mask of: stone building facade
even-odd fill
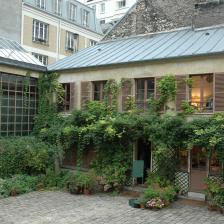
[[[104,40],[114,39],[142,34],[158,32],[180,28],[187,27],[194,27],[198,28],[224,24],[224,0],[139,0],[135,5],[110,31],[105,37]]]

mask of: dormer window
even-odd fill
[[[121,0],[119,1],[118,2],[118,7],[119,9],[122,8],[126,7],[126,0]]]
[[[62,14],[62,0],[55,0],[55,12],[56,14],[61,16]]]
[[[82,25],[86,27],[90,26],[89,25],[89,11],[88,11],[84,9],[83,8],[82,19]]]
[[[70,2],[69,9],[69,18],[71,21],[75,21],[77,17],[77,6],[75,4],[71,3]]]
[[[45,0],[36,0],[36,6],[40,8],[45,10],[46,8],[46,4]]]

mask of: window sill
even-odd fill
[[[47,40],[47,42],[35,40],[32,40],[32,42],[38,44],[46,46],[49,46],[49,42]]]

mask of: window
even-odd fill
[[[69,19],[73,21],[75,21],[77,17],[77,6],[72,3],[70,3],[69,14]]]
[[[34,121],[34,117],[37,112],[38,91],[37,90],[37,78],[31,78],[15,75],[3,73],[0,73],[0,88],[2,93],[0,100],[0,136],[19,136],[26,135],[30,134],[33,128]]]
[[[61,16],[62,14],[62,0],[55,0],[55,12],[56,14]]]
[[[82,20],[82,25],[88,27],[89,25],[89,12],[88,11],[83,9]]]
[[[49,29],[49,25],[37,20],[33,20],[33,41],[39,41],[37,42],[47,43],[48,41],[48,35]]]
[[[92,5],[92,7],[91,5],[92,9],[96,12],[96,5]]]
[[[100,13],[105,13],[105,3],[101,3],[103,4],[100,4]]]
[[[36,0],[36,3],[37,7],[41,8],[42,9],[46,9],[46,5],[45,0]]]
[[[90,40],[89,45],[92,46],[96,45],[98,43],[96,41],[92,40]]]
[[[198,111],[203,112],[212,112],[213,110],[213,75],[193,75],[189,77],[191,77],[193,81],[193,85],[191,89],[190,90],[190,101],[191,105],[198,109]]]
[[[146,110],[148,107],[148,99],[153,98],[154,98],[155,85],[155,81],[154,78],[148,78],[146,79],[137,79],[136,82],[136,103],[138,108]]]
[[[126,5],[126,0],[120,0],[122,1],[118,1],[118,7],[119,9],[125,7]]]
[[[94,93],[93,96],[93,100],[98,101],[103,101],[104,97],[104,89],[106,82],[107,81],[96,81],[98,82],[93,82],[93,89]]]
[[[105,20],[100,20],[100,24],[102,25],[105,24]]]
[[[64,98],[63,102],[59,105],[59,111],[61,112],[65,112],[70,110],[71,109],[70,106],[71,91],[71,87],[70,83],[63,83],[62,85],[65,92],[64,93]]]
[[[48,56],[43,55],[35,53],[32,53],[32,55],[38,59],[43,65],[48,65]]]
[[[76,52],[78,49],[78,35],[70,32],[67,32],[66,35],[66,50],[73,52]]]

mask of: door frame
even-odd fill
[[[187,191],[191,192],[191,182],[192,166],[192,150],[193,150],[192,148],[188,154],[188,165],[189,181],[189,190]],[[206,161],[206,172],[205,170],[206,174],[206,177],[209,177],[209,173],[210,161],[209,156],[208,154]]]

